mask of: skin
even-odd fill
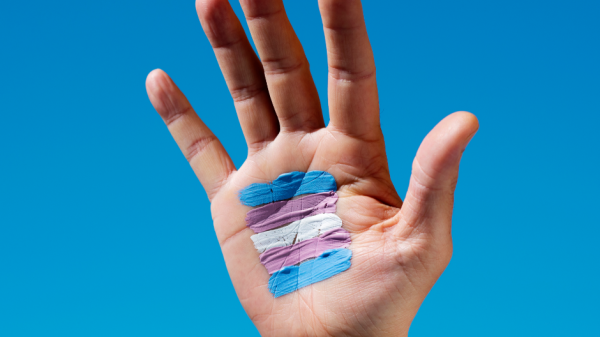
[[[212,46],[232,96],[248,148],[248,158],[238,171],[220,142],[201,120],[172,80],[161,69],[150,72],[146,84],[149,97],[204,187],[210,200],[214,226],[233,285],[245,310],[263,336],[405,336],[422,302],[449,262],[452,254],[451,224],[454,192],[458,177],[459,162],[465,147],[478,129],[478,120],[468,112],[456,112],[443,119],[424,139],[414,160],[409,187],[404,203],[391,182],[379,117],[379,108],[374,61],[359,0],[319,0],[328,53],[330,124],[325,126],[318,96],[303,49],[288,20],[281,0],[239,0],[261,59],[254,52],[242,27],[227,0],[198,0],[196,5],[201,24]],[[246,227],[244,217],[251,208],[241,205],[237,192],[253,183],[271,181],[287,171],[325,170],[335,177],[339,190],[338,214],[351,235],[352,265],[350,269],[329,279],[276,299],[268,290],[269,275],[262,265],[250,238],[253,232]]]

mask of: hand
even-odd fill
[[[285,14],[282,0],[240,0],[261,60],[256,56],[239,22],[227,0],[197,0],[197,10],[202,26],[211,43],[232,96],[248,147],[248,158],[239,170],[235,168],[225,149],[194,111],[182,93],[164,72],[155,69],[147,78],[147,88],[150,99],[199,178],[211,202],[215,230],[235,289],[244,308],[263,336],[336,336],[405,335],[420,305],[449,262],[452,253],[451,226],[453,199],[462,152],[478,128],[478,121],[471,113],[459,112],[446,117],[425,138],[414,160],[410,186],[403,203],[391,182],[380,124],[374,61],[359,0],[319,0],[327,44],[329,71],[329,101],[331,122],[325,127],[318,95],[302,47]],[[283,172],[320,170],[330,172],[337,181],[339,198],[337,213],[343,221],[343,227],[351,233],[353,258],[350,269],[331,278],[275,299],[267,287],[269,277],[250,238],[254,233],[246,227],[245,216],[251,207],[241,205],[237,192],[252,183],[272,181]]]

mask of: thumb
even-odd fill
[[[457,183],[460,159],[467,145],[479,128],[478,120],[473,114],[466,112],[456,112],[446,117],[426,136],[419,149],[413,163],[412,173],[408,191],[401,211],[401,215],[407,226],[401,229],[399,234],[403,236],[418,234],[425,232],[445,241],[451,239],[451,224],[454,199],[454,191]]]

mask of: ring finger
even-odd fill
[[[279,129],[276,115],[271,101],[262,67],[260,61],[254,52],[236,15],[227,0],[197,0],[196,5],[198,15],[203,28],[211,44],[233,99],[241,126],[243,131],[250,151],[256,150],[261,148],[277,136]]]

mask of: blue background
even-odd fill
[[[196,16],[193,1],[3,1],[0,7],[0,119],[0,336],[249,336],[258,334],[236,298],[214,235],[207,198],[191,169],[147,99],[144,84],[147,73],[158,66],[168,72],[187,95],[202,118],[221,139],[238,167],[247,155],[242,134],[222,76]],[[364,1],[365,12],[378,68],[382,116],[393,179],[400,194],[405,195],[413,156],[426,133],[444,116],[459,109],[476,113],[482,126],[465,153],[457,192],[453,231],[455,250],[452,262],[422,306],[412,326],[410,336],[599,336],[599,192],[600,48],[600,1],[501,1]],[[326,100],[326,54],[317,1],[286,1],[288,12],[307,53],[322,100]],[[238,2],[232,2],[237,13],[241,14]]]

